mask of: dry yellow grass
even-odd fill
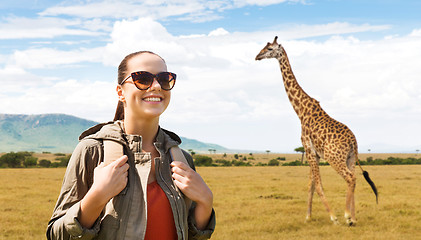
[[[313,204],[313,221],[304,224],[307,204],[308,167],[198,167],[198,171],[210,186],[214,194],[214,205],[217,216],[217,227],[212,239],[350,239],[420,239],[421,204],[419,200],[421,193],[421,166],[364,166],[379,189],[380,196],[378,205],[376,205],[374,195],[357,168],[356,208],[358,224],[354,227],[347,227],[342,216],[344,212],[346,184],[329,166],[322,166],[321,170],[325,193],[331,206],[335,211],[342,225],[336,227],[331,222],[316,193]],[[0,169],[0,239],[45,239],[45,230],[59,192],[65,168],[57,169]]]
[[[344,212],[346,184],[329,166],[323,166],[321,170],[326,196],[342,224],[341,226],[333,226],[319,198],[315,193],[313,204],[313,221],[304,224],[307,206],[308,167],[243,167],[199,168],[198,170],[208,183],[215,194],[215,208],[217,215],[217,226],[213,239],[421,239],[419,224],[421,204],[418,198],[421,194],[421,166],[385,166],[365,167],[373,180],[377,185],[380,194],[379,205],[376,205],[374,194],[363,178],[361,172],[357,169],[356,209],[358,224],[354,227],[347,227],[342,216]]]
[[[46,227],[57,199],[65,170],[63,167],[56,169],[0,169],[0,239],[45,239],[45,233]]]

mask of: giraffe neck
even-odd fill
[[[304,117],[308,111],[304,111],[314,104],[318,102],[307,94],[305,92],[298,83],[292,71],[290,63],[285,51],[284,50],[282,55],[277,58],[279,62],[282,74],[284,84],[287,95],[298,117],[302,121]]]

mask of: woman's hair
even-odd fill
[[[130,54],[125,57],[121,62],[118,68],[118,75],[117,80],[118,84],[121,84],[127,74],[127,69],[128,61],[134,57],[141,54],[146,53],[153,54],[161,58],[165,64],[165,60],[157,54],[154,53],[150,51],[139,51]],[[114,118],[114,121],[119,120],[123,120],[124,118],[124,107],[123,102],[119,101],[118,102]]]

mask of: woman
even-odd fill
[[[204,239],[210,238],[215,226],[215,216],[212,205],[213,201],[212,193],[199,174],[195,172],[191,156],[183,150],[189,165],[171,159],[169,149],[180,144],[182,140],[175,134],[159,127],[159,118],[170,102],[171,90],[175,83],[176,75],[168,72],[165,60],[151,52],[143,51],[130,54],[124,58],[118,69],[118,81],[117,92],[119,100],[115,121],[95,126],[82,133],[79,144],[74,151],[66,171],[60,195],[47,229],[47,239]],[[103,144],[107,139],[122,144],[125,154],[108,165],[104,164],[104,149]],[[186,209],[185,201],[174,185],[188,198],[193,201],[190,209]]]

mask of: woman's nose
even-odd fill
[[[161,90],[161,86],[157,79],[158,78],[154,78],[154,80],[150,88],[152,90]]]

